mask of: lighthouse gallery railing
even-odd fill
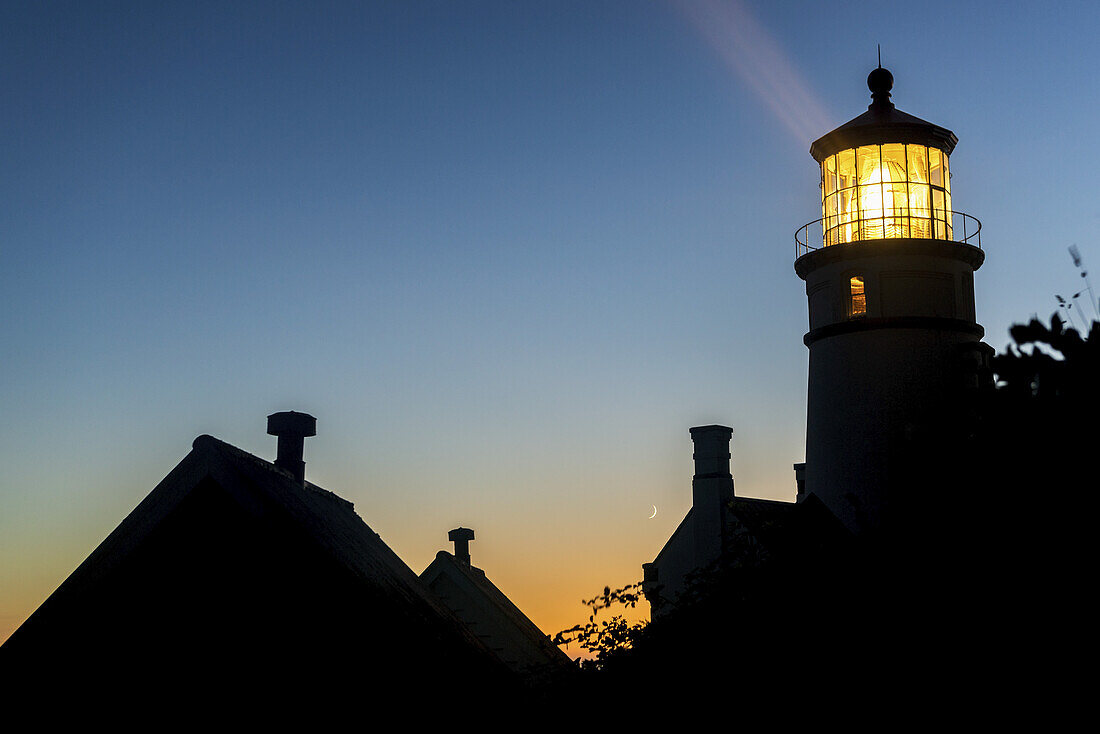
[[[926,224],[929,220],[921,217],[897,215],[892,213],[888,216],[854,219],[844,223],[848,229],[843,241],[836,243],[841,245],[851,242],[902,238],[925,239],[937,239],[968,244],[981,249],[981,222],[975,217],[959,211],[949,211],[952,223],[951,236],[934,236]],[[796,258],[823,247],[826,234],[825,224],[826,218],[822,217],[808,223],[795,232]],[[830,232],[835,232],[837,217],[830,218]],[[953,238],[961,232],[962,239]],[[943,212],[937,212],[938,218]]]

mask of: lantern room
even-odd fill
[[[948,155],[938,148],[917,144],[888,143],[862,146],[841,151],[821,162],[822,182],[823,246],[872,239],[917,237],[952,240],[951,203]]]
[[[952,210],[949,158],[958,140],[951,131],[900,111],[890,101],[893,78],[889,71],[879,66],[866,79],[873,98],[868,111],[815,141],[809,150],[821,168],[821,219],[802,228],[796,237],[800,255],[817,248],[869,240],[914,238],[969,242],[980,247],[977,240],[980,223],[972,217]]]

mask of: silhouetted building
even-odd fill
[[[727,532],[734,499],[734,486],[730,466],[732,428],[712,425],[689,429],[694,445],[695,474],[692,481],[692,506],[654,561],[643,565],[643,590],[655,612],[663,604],[657,600],[674,601],[683,591],[689,574],[707,568],[719,560],[728,541]]]
[[[356,703],[370,709],[408,699],[436,679],[462,671],[446,690],[459,694],[506,689],[512,676],[355,512],[351,503],[303,479],[302,438],[316,434],[314,418],[289,411],[269,417],[269,432],[279,436],[278,459],[272,464],[209,436],[197,437],[190,452],[3,645],[5,662],[24,672],[26,681],[41,680],[58,696],[77,687],[123,696],[138,686],[153,686],[166,691],[190,691],[196,706],[213,690],[236,696],[291,687],[299,697],[322,690],[332,699],[326,706],[348,704],[336,694],[353,689]]]
[[[576,666],[537,626],[488,579],[484,571],[472,565],[468,542],[474,539],[474,530],[459,527],[450,531],[447,537],[455,543],[455,554],[440,550],[432,562],[420,575],[420,580],[510,669],[529,682],[539,682],[563,673],[575,671]]]
[[[694,445],[695,473],[692,482],[693,505],[653,562],[643,564],[643,592],[655,617],[671,610],[684,595],[702,590],[708,576],[720,574],[728,563],[751,563],[776,557],[792,562],[799,554],[834,550],[843,544],[848,532],[816,496],[802,497],[795,503],[736,496],[730,465],[732,428],[711,425],[689,429]]]

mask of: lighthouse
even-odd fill
[[[933,489],[912,481],[915,476],[935,478],[941,469],[947,484],[952,469],[935,449],[940,441],[949,441],[966,417],[970,395],[992,350],[981,342],[984,332],[975,315],[974,274],[984,261],[978,219],[953,209],[950,159],[958,140],[950,130],[897,110],[891,100],[893,74],[879,66],[867,76],[872,101],[867,111],[814,141],[809,149],[821,172],[821,217],[797,231],[795,270],[806,286],[810,327],[803,340],[809,351],[805,466],[799,466],[800,496],[817,495],[854,533],[885,531]]]

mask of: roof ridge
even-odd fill
[[[204,451],[211,450],[220,452],[232,458],[251,462],[258,467],[281,475],[289,479],[297,481],[294,474],[288,470],[278,466],[272,462],[257,456],[213,436],[208,434],[202,434],[193,440],[192,449]],[[329,490],[323,488],[304,479],[303,487],[308,490],[344,504],[349,508],[354,508],[354,504],[350,501]]]

